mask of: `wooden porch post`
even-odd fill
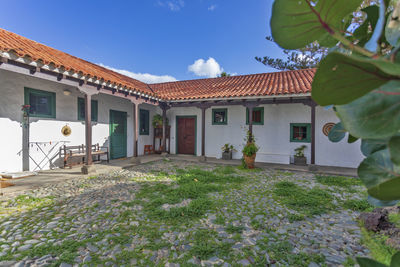
[[[86,156],[85,154],[86,160],[86,165],[92,165],[92,131],[91,112],[91,95],[89,94],[85,94],[85,126],[86,152]]]
[[[167,151],[166,146],[166,140],[167,122],[167,117],[166,112],[167,114],[167,109],[169,109],[169,107],[165,105],[163,105],[162,108],[163,124],[162,141],[162,145],[163,147],[162,152],[166,152]]]
[[[311,106],[311,164],[314,165],[315,163],[315,139],[316,135],[315,131],[316,109],[316,105],[317,104],[313,103],[309,106]]]
[[[197,107],[201,109],[202,113],[202,117],[201,132],[201,156],[203,159],[201,160],[205,161],[205,117],[206,109],[207,109],[212,105],[208,103],[202,103],[197,105]]]
[[[202,145],[201,156],[205,157],[205,114],[207,107],[203,107],[201,108],[202,112]]]
[[[135,103],[133,103],[133,120],[134,140],[133,144],[134,152],[134,157],[138,157],[138,143],[139,129],[138,124],[139,118],[138,120],[139,114],[139,103],[137,102]]]
[[[253,140],[252,141],[253,131],[253,106],[248,106],[249,118],[248,117],[249,121],[249,127],[250,137],[249,141],[252,142]]]

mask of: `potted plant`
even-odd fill
[[[243,154],[243,158],[247,169],[253,169],[257,151],[260,149],[256,146],[254,137],[248,130],[246,137],[246,144],[243,148],[242,152]]]
[[[307,160],[305,156],[304,155],[304,151],[306,147],[306,145],[303,145],[295,149],[294,162],[295,165],[307,165]]]
[[[162,115],[158,114],[157,114],[153,116],[152,124],[154,128],[162,128],[163,124],[163,119]],[[166,121],[167,127],[168,125],[168,119],[167,117]]]
[[[222,159],[227,160],[231,160],[232,158],[232,152],[235,151],[235,152],[237,151],[234,147],[234,146],[228,143],[227,144],[223,144],[225,145],[221,148],[222,152]]]

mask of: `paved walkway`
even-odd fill
[[[96,174],[83,175],[81,172],[80,166],[76,166],[70,169],[60,169],[41,171],[37,175],[18,179],[13,179],[8,181],[15,185],[13,186],[1,189],[0,193],[4,195],[8,195],[22,191],[39,188],[45,185],[58,183],[66,180],[79,178],[87,176],[91,176],[116,170],[120,170],[129,168],[138,164],[143,164],[163,159],[164,157],[160,155],[149,155],[139,157],[141,163],[136,163],[130,158],[116,160],[112,160],[109,164],[103,163],[95,164],[96,168]],[[351,176],[356,177],[357,173],[356,169],[339,167],[315,166],[316,170],[312,172],[334,175]],[[311,172],[308,166],[303,166],[268,163],[256,163],[256,167],[267,169],[275,169],[287,171],[296,171]],[[210,163],[230,165],[241,165],[241,160],[225,160],[213,158],[206,158],[206,161]],[[200,161],[203,158],[189,155],[168,155],[168,158],[187,161],[196,162]]]

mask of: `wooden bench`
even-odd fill
[[[153,145],[144,145],[144,155],[146,155],[146,153],[150,154],[154,153],[154,150]]]
[[[67,166],[71,168],[73,165],[77,165],[82,164],[85,162],[86,153],[86,149],[85,145],[73,146],[69,146],[63,145],[65,146],[60,147],[60,155],[63,159],[63,168],[67,167]],[[109,156],[108,147],[100,147],[99,144],[96,144],[91,146],[92,152],[92,156],[97,156],[97,161],[100,161],[102,155],[106,155],[107,159],[107,162],[109,162]],[[69,164],[68,160],[73,158],[77,158],[79,159],[75,162],[70,162]]]

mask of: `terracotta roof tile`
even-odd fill
[[[28,57],[35,61],[39,60],[46,65],[53,63],[58,68],[62,67],[67,71],[72,71],[76,73],[81,73],[86,76],[96,77],[98,79],[103,79],[104,81],[113,83],[117,85],[125,86],[130,89],[153,96],[155,95],[151,88],[147,84],[115,72],[108,69],[84,60],[47,46],[0,28],[0,51],[5,52],[13,52],[22,57]]]
[[[128,87],[130,89],[161,98],[165,100],[181,100],[257,96],[269,96],[288,95],[310,93],[312,80],[315,73],[315,69],[310,69],[269,73],[256,74],[204,79],[191,80],[153,84],[147,84],[118,73],[39,43],[0,28],[0,51],[17,53],[21,57],[29,57],[35,61],[39,60],[46,64],[53,64],[57,67],[62,67],[66,70],[97,78],[109,82]]]
[[[316,70],[314,69],[306,69],[304,70],[286,71],[280,72],[256,74],[214,78],[191,80],[154,84],[150,85],[155,92],[162,98],[166,100],[206,99],[213,98],[243,97],[248,96],[271,96],[301,94],[310,93],[312,80]]]

